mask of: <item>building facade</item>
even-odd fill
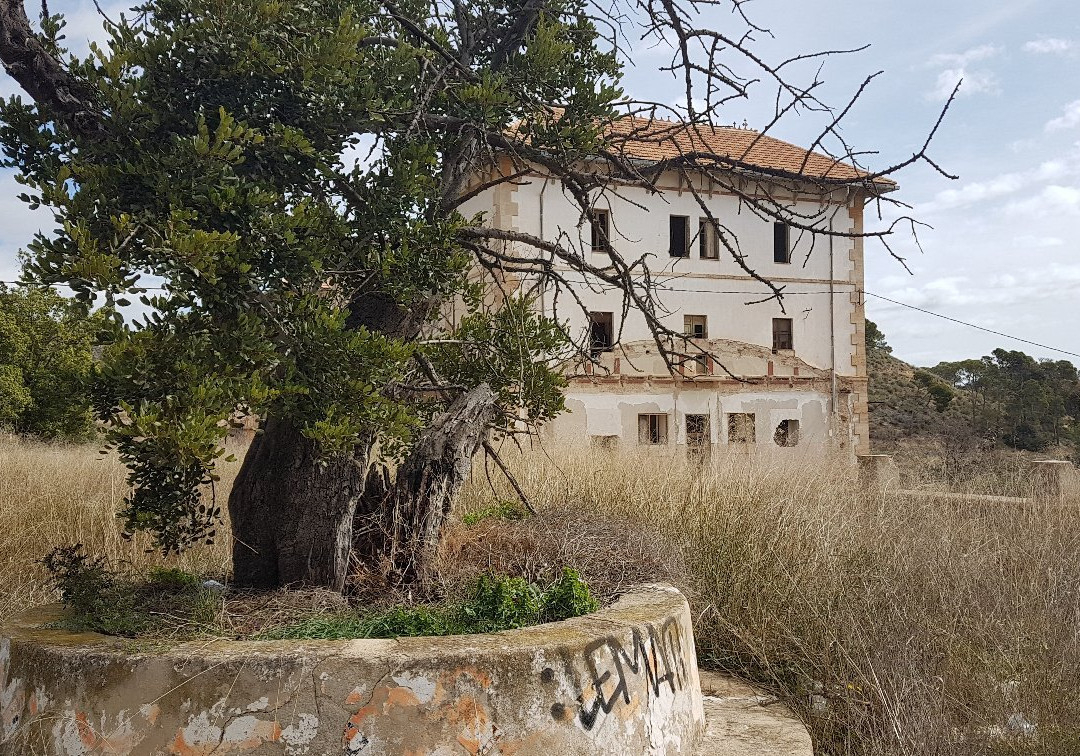
[[[703,138],[711,153],[736,157],[719,182],[715,167],[699,174],[683,171],[662,174],[652,193],[636,187],[602,193],[588,213],[539,169],[470,199],[466,212],[482,212],[488,224],[581,249],[581,254],[600,267],[613,247],[626,260],[644,259],[662,324],[685,337],[667,345],[682,356],[671,369],[641,311],[625,307],[622,290],[602,286],[564,265],[561,274],[573,291],[540,290],[536,306],[568,325],[572,334],[589,342],[593,358],[568,367],[567,412],[546,425],[541,433],[554,444],[644,449],[659,454],[707,454],[714,448],[841,449],[853,455],[869,452],[863,294],[863,210],[869,199],[896,186],[887,180],[863,181],[856,169],[748,129],[716,128]],[[655,160],[687,147],[667,137],[627,143],[637,160]],[[752,197],[783,208],[782,217],[801,219],[794,225],[754,210]],[[739,264],[739,259],[756,274],[784,290],[782,303],[768,297],[770,290]],[[815,181],[824,174],[853,180]],[[523,283],[511,275],[505,283],[511,289]]]

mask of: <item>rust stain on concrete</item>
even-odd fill
[[[401,754],[493,756],[540,754],[675,754],[694,743],[704,725],[688,607],[683,597],[670,587],[647,585],[594,615],[560,623],[489,635],[402,639],[392,641],[224,642],[184,645],[152,654],[131,654],[114,640],[89,634],[81,638],[41,627],[57,617],[56,610],[27,614],[5,629],[0,646],[0,713],[3,723],[0,754],[23,754],[21,743],[46,743],[47,754],[174,754],[178,756],[249,754],[396,756]]]

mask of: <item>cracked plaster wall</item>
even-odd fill
[[[125,641],[40,627],[58,617],[56,609],[28,613],[5,629],[0,644],[0,755],[19,756],[29,753],[80,756],[103,754],[206,756],[213,754],[267,754],[360,756],[542,754],[672,754],[689,752],[701,733],[704,719],[689,610],[684,598],[669,586],[643,586],[598,613],[569,621],[492,635],[348,641],[192,643],[156,653],[132,651]]]
[[[610,211],[613,245],[629,260],[648,254],[667,326],[681,332],[684,315],[706,315],[710,340],[707,346],[724,366],[710,364],[710,373],[721,377],[726,369],[743,378],[827,378],[834,369],[841,385],[837,403],[829,416],[831,389],[826,388],[825,415],[821,413],[821,383],[789,385],[767,379],[757,392],[798,391],[804,394],[796,417],[801,425],[801,443],[846,448],[854,455],[869,452],[863,300],[863,240],[834,237],[831,256],[827,239],[792,233],[792,263],[772,261],[772,224],[740,209],[737,197],[702,185],[709,205],[751,267],[786,290],[785,311],[776,302],[747,306],[746,302],[762,297],[763,286],[749,278],[722,248],[719,260],[701,260],[695,245],[687,259],[667,256],[668,215],[687,215],[694,230],[701,211],[694,196],[671,174],[660,181],[661,194],[622,197],[613,192],[598,201]],[[618,435],[627,443],[636,441],[636,423],[627,423],[622,411],[601,420],[596,415],[612,402],[596,399],[596,392],[626,393],[625,377],[666,378],[667,369],[657,355],[642,354],[650,335],[641,314],[631,310],[621,322],[622,302],[620,292],[598,290],[564,270],[588,310],[615,313],[615,328],[625,351],[602,356],[600,369],[588,366],[588,375],[573,379],[568,404],[587,410],[588,418],[561,418],[547,427],[548,436],[567,443],[587,442],[592,435]],[[555,183],[531,174],[472,199],[466,210],[487,212],[488,223],[579,245],[592,263],[602,264],[602,254],[588,251],[589,223],[583,223],[577,206]],[[824,202],[814,193],[795,195],[771,188],[769,193],[808,215],[823,208],[832,229],[861,233],[863,197],[839,190]],[[565,295],[557,312],[547,296],[540,305],[580,335],[587,331],[586,315]],[[795,353],[771,354],[772,318],[792,318]],[[758,427],[759,442],[769,443],[777,414],[765,400],[746,410],[768,414],[770,427]],[[647,404],[668,391],[674,403],[680,391],[662,387],[662,380],[650,380]],[[719,408],[732,390],[713,386],[712,403]],[[724,423],[713,425],[714,443],[723,442]],[[622,429],[621,433],[592,433],[590,426]],[[682,428],[682,415],[676,414],[669,420]],[[720,422],[723,411],[717,409],[713,418]],[[743,190],[753,192],[756,188],[748,182]]]

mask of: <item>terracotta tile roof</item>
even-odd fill
[[[653,162],[695,153],[717,156],[723,160],[731,160],[733,169],[751,171],[757,168],[767,173],[842,181],[860,181],[867,173],[839,160],[745,128],[692,125],[659,119],[625,117],[613,122],[609,131],[615,150],[627,157]],[[879,191],[888,191],[896,187],[896,182],[880,176],[872,181]]]

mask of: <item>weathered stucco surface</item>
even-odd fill
[[[597,209],[608,211],[610,243],[626,260],[648,260],[651,292],[660,304],[655,315],[676,334],[684,332],[686,315],[704,318],[708,337],[689,340],[710,356],[701,371],[689,362],[673,377],[654,345],[647,317],[634,306],[625,312],[622,291],[597,285],[555,259],[552,264],[574,296],[540,288],[535,306],[566,325],[571,334],[584,340],[591,330],[587,313],[609,313],[618,345],[593,363],[572,367],[568,399],[577,409],[578,418],[559,417],[545,428],[561,444],[590,445],[594,439],[637,446],[637,423],[628,425],[617,411],[604,419],[594,419],[609,411],[604,394],[643,394],[637,414],[645,414],[665,396],[683,401],[692,393],[709,398],[718,411],[769,413],[770,427],[759,417],[757,444],[770,448],[779,408],[742,399],[745,410],[725,409],[739,392],[799,394],[809,399],[778,419],[801,422],[799,445],[823,452],[841,450],[851,458],[869,452],[864,313],[863,208],[869,197],[862,191],[840,187],[825,195],[816,184],[761,183],[749,177],[736,178],[738,192],[719,186],[703,173],[690,177],[699,192],[691,193],[686,178],[671,171],[658,179],[658,192],[605,193],[595,199]],[[516,230],[580,250],[587,263],[603,267],[610,262],[606,252],[591,247],[591,228],[576,201],[540,168],[519,177],[512,181],[471,197],[461,208],[468,215],[482,212],[493,227]],[[747,194],[778,201],[819,227],[850,236],[823,236],[793,231],[786,263],[774,257],[774,223],[744,209]],[[697,237],[703,202],[721,223],[736,255],[722,248],[714,258],[701,258]],[[669,216],[687,217],[693,236],[687,257],[671,257]],[[790,318],[794,350],[773,350],[773,318]],[[736,258],[785,291],[784,304],[767,297],[766,289],[740,265]],[[696,409],[667,411],[669,423],[679,425]],[[512,171],[502,164],[491,176],[475,177],[477,184]],[[524,257],[546,256],[520,244],[515,252]],[[508,293],[517,289],[521,281],[501,282]],[[721,425],[713,424],[712,444],[725,444],[716,438]],[[628,412],[635,402],[624,397],[620,401]],[[674,351],[698,352],[684,344]],[[673,437],[665,446],[684,444]],[[673,447],[666,453],[674,455],[685,452]],[[750,383],[733,380],[727,371]]]
[[[720,673],[702,671],[701,676],[702,690],[707,722],[707,729],[703,739],[692,756],[813,756],[812,740],[803,723],[782,703],[742,682]]]
[[[55,608],[28,613],[4,629],[0,647],[0,754],[266,754],[427,755],[478,754],[690,754],[705,725],[689,610],[684,597],[669,586],[642,586],[601,612],[574,620],[490,635],[388,640],[192,643],[153,653],[133,651],[130,643],[94,634],[72,634],[40,626],[59,617]]]

